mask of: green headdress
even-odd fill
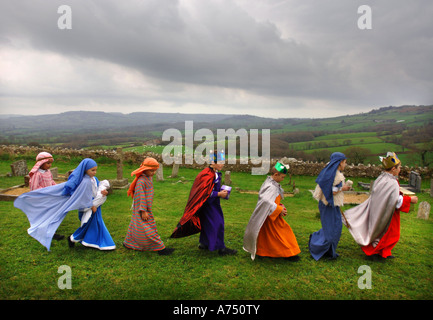
[[[281,173],[286,174],[287,174],[289,167],[289,165],[285,165],[279,162],[277,162],[274,167],[275,167],[276,170]]]

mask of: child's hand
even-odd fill
[[[149,219],[149,215],[148,212],[144,211],[140,211],[141,217],[142,220],[147,221]]]
[[[97,207],[93,206],[92,205],[91,209],[94,214],[97,210]]]
[[[281,213],[282,217],[286,216],[287,214],[287,210],[285,206],[283,204],[282,208],[283,206],[283,209]]]
[[[411,203],[416,204],[418,201],[418,197],[416,196],[412,196],[410,197],[411,199]]]
[[[101,193],[103,196],[107,196],[108,195],[108,191],[106,190],[102,190]]]
[[[227,190],[223,190],[219,192],[218,193],[218,197],[225,198],[227,197],[228,193],[228,191]]]
[[[347,184],[346,184],[340,189],[343,191],[349,191],[351,188],[351,186]]]

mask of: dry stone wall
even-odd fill
[[[85,158],[87,157],[95,159],[102,157],[106,157],[115,160],[119,159],[117,151],[111,150],[92,150],[56,148],[43,148],[23,146],[10,146],[0,146],[0,155],[9,154],[12,158],[15,156],[28,156],[34,158],[39,152],[46,151],[51,153],[55,158],[56,156]],[[280,159],[271,159],[269,165],[269,169],[279,160],[290,165],[290,173],[293,175],[298,175],[317,176],[321,170],[325,167],[326,163],[310,162],[301,161],[291,158],[284,158]],[[348,164],[344,173],[346,177],[355,177],[376,178],[382,171],[381,165]],[[161,154],[150,152],[143,153],[129,152],[123,152],[123,163],[127,162],[136,164],[140,164],[146,156],[155,158],[158,162],[163,163]],[[433,178],[433,169],[426,167],[416,167],[402,166],[400,177],[404,180],[408,179],[411,171],[418,172],[422,178]],[[252,167],[257,166],[250,163],[242,165],[239,161],[235,164],[226,164],[223,171],[240,172],[251,172]],[[184,167],[200,169],[205,167],[205,164],[185,164],[184,158],[180,166]]]

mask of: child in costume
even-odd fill
[[[126,195],[133,197],[133,212],[130,224],[123,244],[127,248],[142,251],[155,251],[161,255],[170,255],[174,250],[174,248],[166,248],[157,231],[156,225],[152,211],[153,197],[154,190],[153,187],[153,176],[159,167],[159,163],[154,158],[148,157],[142,163],[139,168],[131,173],[131,176],[135,175],[135,178],[130,187]]]
[[[81,219],[81,226],[88,222],[93,212],[93,207],[97,207],[101,206],[105,202],[107,198],[108,190],[110,188],[110,184],[108,180],[103,180],[99,182],[99,186],[96,195],[93,200],[93,206],[92,208],[86,208],[83,212]]]
[[[29,186],[31,191],[46,187],[51,186],[56,184],[53,178],[51,171],[49,170],[53,162],[53,157],[50,153],[46,152],[40,152],[36,157],[36,163],[33,167],[29,173],[30,180],[29,181]]]
[[[400,211],[409,212],[411,203],[415,204],[419,199],[415,196],[404,196],[400,191],[398,177],[401,167],[401,163],[396,154],[392,152],[388,152],[386,157],[380,157],[384,170],[378,178],[373,183],[369,198],[361,204],[355,207],[345,211],[346,220],[350,232],[365,254],[371,259],[378,260],[393,258],[391,251],[400,239]]]
[[[210,165],[199,173],[196,178],[191,189],[184,213],[177,226],[170,237],[177,238],[188,236],[200,232],[199,249],[203,249],[211,251],[217,251],[221,255],[233,255],[237,253],[237,250],[226,248],[224,240],[224,218],[222,209],[220,203],[220,198],[226,198],[228,194],[227,190],[221,190],[221,172],[218,172],[224,167],[225,158],[222,152],[211,154]]]
[[[29,187],[31,191],[43,188],[54,185],[56,185],[51,172],[50,169],[53,162],[53,157],[50,153],[46,152],[40,152],[36,157],[36,162],[35,164],[29,173],[30,180],[29,181]],[[54,240],[62,240],[64,237],[64,235],[56,234],[52,235]]]
[[[243,245],[244,250],[250,253],[252,261],[257,256],[263,257],[284,258],[290,261],[300,261],[298,255],[301,251],[299,247],[294,234],[290,226],[283,218],[287,214],[287,210],[281,202],[284,197],[284,191],[279,183],[284,180],[288,170],[288,165],[284,165],[278,162],[271,170],[271,176],[268,176],[260,188],[258,202],[246,228]]]
[[[85,166],[90,169],[85,170],[85,175],[90,177],[90,179],[92,186],[92,206],[83,210],[79,210],[79,217],[81,224],[79,228],[67,239],[70,247],[74,247],[75,243],[79,242],[84,246],[106,251],[109,250],[114,250],[116,247],[114,242],[102,218],[101,206],[105,201],[108,193],[107,189],[111,186],[107,180],[100,181],[95,177],[97,169],[96,162],[92,161]],[[79,170],[76,174],[81,174]]]
[[[14,202],[14,206],[25,213],[30,223],[30,227],[27,233],[37,240],[50,251],[51,242],[55,232],[69,211],[76,210],[82,210],[93,206],[93,186],[91,178],[86,172],[90,169],[95,168],[97,165],[94,160],[87,158],[80,162],[80,163],[70,176],[66,182],[25,193],[18,197]]]
[[[346,158],[344,153],[336,152],[331,155],[330,160],[323,170],[320,172],[316,181],[317,185],[315,190],[313,196],[319,203],[319,207],[322,229],[310,235],[309,244],[309,250],[311,255],[316,261],[323,257],[331,259],[335,259],[339,256],[336,252],[337,246],[341,236],[342,228],[342,216],[340,208],[344,203],[344,196],[342,191],[346,191],[350,189],[349,185],[345,183],[345,178],[341,171],[343,171],[346,165]]]

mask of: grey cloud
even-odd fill
[[[0,3],[0,45],[6,46],[15,38],[27,39],[36,50],[56,52],[69,57],[100,59],[138,70],[146,76],[168,82],[247,90],[257,94],[283,98],[288,97],[325,100],[354,104],[362,102],[374,107],[381,103],[390,104],[403,98],[431,102],[433,88],[432,79],[433,65],[429,62],[433,51],[433,28],[432,24],[433,6],[429,1],[310,1],[179,1],[169,0],[127,1],[69,1],[73,16],[73,30],[61,30],[57,29],[57,8],[65,2],[37,0],[29,1],[18,0]],[[373,30],[361,31],[357,28],[357,6],[368,3],[373,9]]]

